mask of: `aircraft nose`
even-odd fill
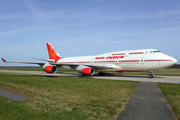
[[[174,58],[172,58],[172,61],[175,65],[177,62],[178,61]]]

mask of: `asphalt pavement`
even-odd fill
[[[120,114],[118,120],[175,120],[174,116],[173,118],[173,113],[171,110],[171,108],[168,102],[164,96],[160,88],[157,84],[158,83],[146,82],[140,82],[140,83],[133,94],[130,98],[129,102],[126,107],[124,111]]]
[[[3,97],[17,101],[23,101],[30,98],[23,96],[22,95],[11,92],[5,91],[7,90],[0,89],[0,96],[4,96]]]

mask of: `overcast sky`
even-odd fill
[[[48,59],[48,55],[46,45],[47,41],[53,45],[60,55],[64,57],[77,56],[93,55],[116,51],[140,49],[157,49],[164,53],[176,58],[180,64],[180,0],[0,0],[0,56],[11,61],[34,61],[33,57],[37,58]],[[21,64],[5,64],[0,60],[0,66],[15,65],[23,65]]]

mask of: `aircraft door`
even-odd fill
[[[141,65],[144,65],[144,58],[143,56],[140,60]]]
[[[93,65],[94,61],[93,59],[89,62],[91,62],[91,65]]]
[[[130,56],[129,55],[129,53],[126,49],[125,56],[126,57]]]

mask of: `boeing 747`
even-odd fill
[[[58,53],[53,47],[50,43],[47,43],[47,47],[49,55],[49,59],[46,60],[42,59],[38,59],[41,60],[48,61],[44,63],[34,62],[20,62],[6,61],[5,59],[1,58],[5,63],[16,63],[35,64],[39,64],[45,72],[50,73],[56,73],[57,71],[57,67],[63,67],[65,66],[71,69],[77,70],[77,71],[83,75],[92,76],[95,74],[95,71],[99,72],[99,75],[101,75],[105,72],[117,72],[121,73],[126,72],[136,72],[147,71],[149,74],[148,78],[152,78],[154,77],[153,72],[154,70],[166,68],[171,66],[178,62],[177,61],[176,59],[172,57],[162,53],[159,51],[155,49],[151,49],[131,50],[112,52],[98,55],[89,56],[73,57],[61,57]]]

